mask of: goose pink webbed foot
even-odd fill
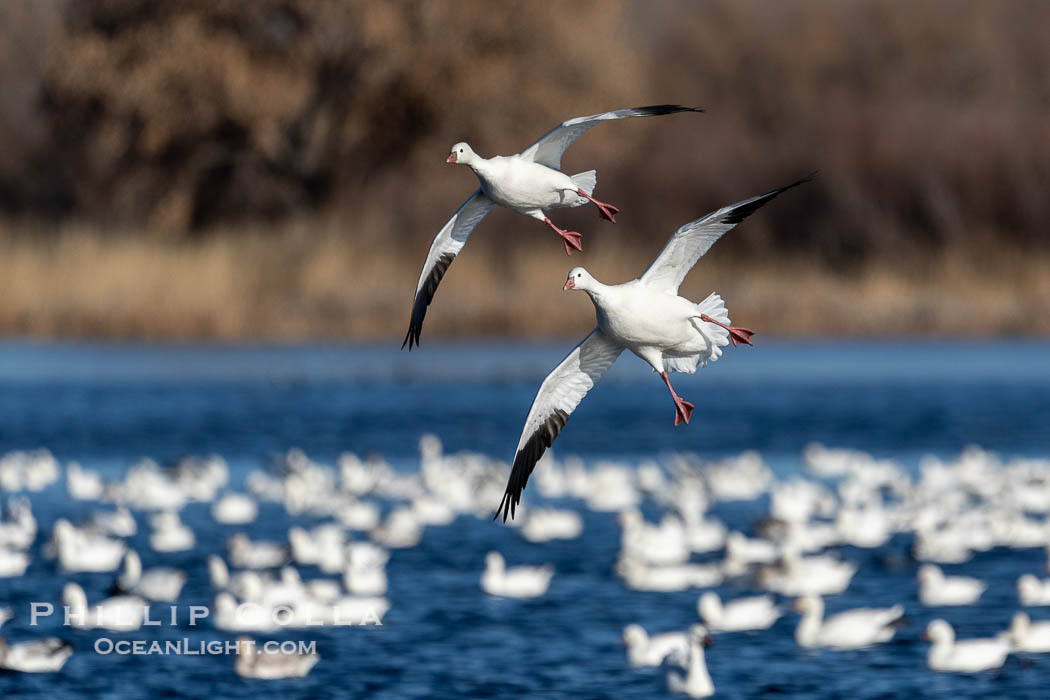
[[[581,233],[566,230],[558,228],[549,218],[545,217],[544,223],[558,234],[562,239],[565,249],[566,254],[571,256],[573,249],[582,252]]]
[[[683,423],[688,424],[695,405],[678,396],[671,385],[666,371],[660,373],[660,374],[669,390],[675,405],[675,414],[674,425],[677,426]]]
[[[581,189],[577,189],[577,194],[595,204],[599,211],[599,218],[615,223],[615,215],[619,213],[619,209],[612,205],[598,201]]]
[[[755,332],[742,327],[728,326],[712,318],[706,314],[701,314],[701,320],[717,325],[725,329],[729,332],[732,343],[735,346],[741,343],[749,345],[752,345],[750,338]]]

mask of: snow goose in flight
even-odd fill
[[[582,206],[589,201],[598,207],[600,217],[613,222],[618,209],[592,198],[597,176],[593,170],[570,176],[560,171],[562,154],[582,134],[602,122],[634,117],[660,116],[685,111],[699,112],[703,110],[675,105],[659,105],[622,109],[595,115],[570,119],[555,127],[524,151],[515,155],[484,158],[475,153],[467,143],[461,142],[453,146],[446,162],[470,166],[481,185],[456,211],[434,238],[417,284],[409,327],[403,346],[419,345],[422,326],[426,311],[445,272],[462,248],[473,229],[496,203],[541,221],[561,237],[567,254],[574,250],[582,250],[579,233],[558,228],[544,213],[544,209]]]
[[[696,367],[718,359],[728,342],[749,344],[752,331],[732,326],[721,298],[713,292],[700,305],[677,295],[677,290],[693,265],[722,235],[784,191],[806,182],[810,177],[720,209],[679,228],[641,278],[619,285],[603,285],[580,266],[571,270],[563,289],[586,291],[595,307],[598,325],[543,381],[528,415],[516,451],[510,478],[496,516],[502,511],[503,520],[513,516],[534,465],[560,432],[572,411],[626,347],[651,365],[667,386],[675,406],[675,426],[688,421],[694,405],[678,397],[670,383],[667,372],[695,373]]]

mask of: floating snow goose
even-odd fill
[[[664,380],[675,406],[674,424],[688,423],[694,405],[677,396],[668,378],[668,372],[694,373],[697,367],[719,358],[728,342],[750,344],[751,330],[732,326],[721,297],[712,292],[700,305],[677,295],[678,288],[694,264],[724,234],[781,193],[811,179],[807,178],[720,209],[679,228],[641,278],[619,285],[603,285],[580,266],[571,270],[563,289],[586,291],[595,307],[599,325],[545,378],[531,407],[514,458],[511,475],[496,516],[502,511],[504,521],[513,514],[534,466],[565,425],[569,415],[625,348],[647,362]]]
[[[481,587],[488,594],[500,597],[523,598],[532,598],[542,596],[548,589],[554,570],[550,565],[537,567],[521,566],[508,569],[500,552],[490,551],[486,557],[486,566],[481,578]]]
[[[271,649],[261,644],[256,649],[256,643],[248,637],[238,637],[237,642],[238,653],[235,665],[236,675],[246,678],[265,679],[304,678],[321,658],[314,652],[305,653],[285,650],[279,647]]]
[[[0,669],[25,673],[56,672],[60,670],[73,651],[69,644],[57,638],[48,638],[13,644],[8,644],[4,638],[0,636]]]
[[[672,632],[649,636],[645,628],[638,624],[629,624],[623,629],[622,636],[623,643],[626,648],[628,661],[632,667],[655,666],[660,666],[666,657],[671,657],[683,665],[688,659],[689,640],[686,632]]]
[[[157,567],[143,570],[140,557],[135,550],[129,550],[125,556],[123,570],[111,592],[136,595],[149,600],[164,602],[176,602],[187,578],[186,572],[173,568]]]
[[[828,618],[823,618],[824,606],[820,597],[809,595],[798,599],[793,607],[803,614],[795,632],[796,643],[805,648],[826,647],[841,649],[855,649],[890,640],[894,636],[896,623],[903,617],[903,607],[897,604],[889,608],[858,608],[839,613]]]
[[[919,599],[922,604],[929,607],[938,606],[958,606],[971,605],[978,600],[986,588],[986,584],[978,579],[965,576],[946,576],[939,567],[932,564],[925,564],[920,567],[918,572],[919,590]]]
[[[712,645],[712,639],[704,625],[693,625],[690,630],[688,662],[684,665],[687,671],[685,676],[672,672],[667,673],[667,684],[670,692],[687,695],[692,698],[705,698],[714,694],[715,689],[707,668],[703,647]]]
[[[772,597],[767,595],[735,599],[724,604],[716,592],[708,591],[701,596],[698,602],[698,612],[709,629],[718,632],[761,630],[767,629],[775,623],[781,614]]]
[[[465,142],[454,144],[446,162],[470,166],[481,185],[456,211],[434,238],[417,284],[409,329],[402,347],[419,345],[423,320],[441,279],[475,227],[496,203],[541,221],[561,237],[567,254],[582,249],[579,233],[558,228],[544,213],[544,209],[575,207],[591,202],[598,208],[600,218],[613,222],[619,209],[591,197],[597,181],[594,170],[570,176],[560,171],[562,154],[582,134],[602,122],[627,118],[658,116],[687,111],[699,112],[703,110],[674,104],[622,109],[595,115],[570,119],[555,127],[524,151],[516,155],[482,158]]]
[[[927,664],[932,670],[974,673],[1001,667],[1010,651],[1010,642],[1006,637],[973,639],[956,641],[954,631],[950,624],[943,620],[939,619],[930,622],[922,636],[932,643],[927,655]]]

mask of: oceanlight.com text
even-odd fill
[[[221,655],[263,653],[272,654],[276,653],[306,655],[316,653],[316,640],[292,641],[291,640],[279,641],[272,640],[257,644],[254,640],[244,639],[238,641],[202,640],[191,640],[186,638],[175,640],[116,640],[106,637],[101,637],[94,642],[94,652],[103,655],[115,654],[120,655]]]

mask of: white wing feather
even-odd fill
[[[506,491],[496,515],[502,510],[504,522],[509,512],[512,517],[528,478],[538,460],[555,439],[570,415],[587,393],[623,351],[623,347],[596,328],[566,356],[564,360],[544,379],[530,408],[516,452]]]
[[[682,226],[675,232],[657,257],[640,278],[644,284],[675,293],[689,271],[720,237],[782,192],[809,181],[811,176],[784,187],[729,205]]]
[[[431,302],[438,286],[448,267],[462,248],[473,229],[495,204],[485,196],[479,188],[459,207],[434,238],[417,284],[409,329],[402,347],[407,344],[411,351],[413,343],[418,346],[423,322],[427,308]]]
[[[653,106],[622,109],[599,114],[566,120],[548,132],[528,148],[518,155],[523,158],[556,169],[560,169],[562,155],[573,142],[589,129],[604,121],[636,117],[658,116],[685,111],[701,112],[703,110],[675,105],[657,105]]]

